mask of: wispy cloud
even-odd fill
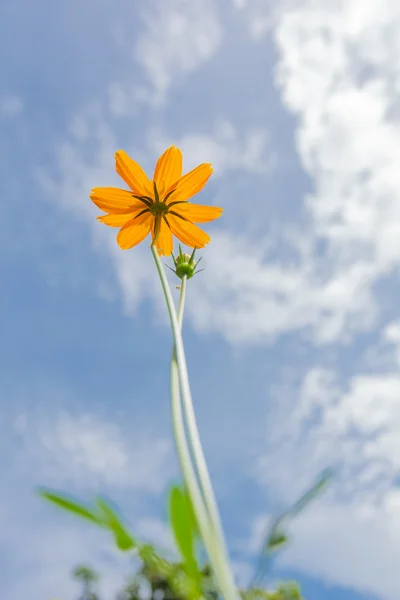
[[[211,128],[209,133],[199,132],[188,133],[177,139],[173,139],[174,143],[181,148],[185,158],[185,167],[187,171],[203,162],[212,162],[215,177],[223,176],[233,171],[249,174],[255,173],[266,174],[275,166],[276,160],[271,145],[269,134],[266,127],[240,129],[228,121],[220,121]],[[149,147],[159,154],[172,143],[172,136],[163,132],[155,131],[149,133]]]
[[[121,588],[125,576],[133,570],[131,559],[122,557],[112,546],[108,535],[74,519],[40,500],[35,493],[37,486],[46,486],[69,492],[89,501],[97,493],[110,494],[112,499],[118,501],[135,535],[152,541],[163,525],[144,509],[149,499],[158,497],[175,471],[175,462],[172,457],[170,441],[160,437],[148,428],[135,429],[132,425],[135,420],[116,415],[114,419],[92,412],[58,408],[60,403],[54,396],[55,409],[35,407],[23,411],[10,409],[4,416],[1,426],[1,446],[3,459],[1,468],[5,485],[3,489],[0,516],[2,531],[0,549],[7,553],[10,572],[2,578],[8,598],[22,600],[30,588],[32,598],[54,597],[67,598],[78,591],[70,576],[70,569],[79,562],[88,562],[101,571],[104,578],[102,590],[111,594]],[[16,577],[15,573],[24,573],[24,577]]]
[[[11,117],[18,115],[23,112],[24,108],[24,103],[20,96],[15,94],[9,93],[7,94],[0,95],[0,117],[6,118]]]
[[[144,70],[151,85],[150,89],[143,88],[138,93],[138,97],[146,100],[153,105],[157,105],[165,101],[167,93],[172,86],[180,85],[182,78],[211,58],[217,51],[222,39],[222,29],[220,25],[216,6],[210,1],[202,1],[194,0],[190,3],[183,0],[169,0],[165,2],[158,0],[146,5],[146,9],[141,8],[145,25],[136,46],[135,57]]]
[[[384,354],[387,364],[377,366],[372,373],[368,359],[364,369],[355,372],[343,383],[337,371],[323,367],[315,367],[307,372],[299,385],[281,390],[273,400],[280,408],[274,412],[273,426],[268,427],[268,449],[259,460],[255,475],[268,491],[269,498],[279,510],[292,504],[318,473],[328,465],[334,466],[336,471],[331,490],[326,497],[318,500],[311,509],[292,523],[291,528],[295,540],[292,547],[280,558],[282,566],[304,570],[313,575],[388,599],[399,594],[400,590],[393,559],[399,553],[398,534],[398,510],[400,494],[398,484],[400,471],[399,454],[400,412],[400,377],[398,371],[398,341],[394,334],[397,329],[397,323],[388,328],[390,342],[384,334],[376,350]],[[254,523],[254,536],[248,547],[254,551],[261,542],[261,537],[265,531],[265,517],[260,516]],[[367,359],[369,351],[368,346],[363,357]],[[361,548],[369,549],[363,555]],[[347,540],[343,546],[343,535]]]

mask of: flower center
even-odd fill
[[[169,208],[164,202],[156,201],[149,206],[149,210],[154,217],[161,217],[165,216],[168,212]]]

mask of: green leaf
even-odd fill
[[[80,517],[88,520],[105,529],[109,529],[114,535],[117,547],[122,551],[126,551],[136,547],[136,542],[127,530],[116,513],[104,500],[99,497],[95,499],[97,506],[94,510],[90,507],[76,500],[71,499],[65,495],[45,490],[39,490],[39,495],[45,499],[55,504],[59,507],[72,513]]]
[[[127,551],[137,546],[137,543],[128,531],[117,514],[104,499],[99,496],[95,498],[95,502],[103,515],[105,524],[114,534],[116,545],[122,551]]]
[[[189,499],[187,493],[178,486],[173,486],[170,491],[169,500],[169,518],[176,543],[179,549],[189,574],[197,578],[199,574],[197,563],[195,556],[195,539],[197,535],[197,528],[191,504]]]
[[[45,490],[39,490],[39,495],[43,498],[51,502],[59,507],[80,517],[88,520],[104,528],[104,523],[98,513],[92,511],[91,508],[77,500],[73,500],[65,495],[57,492],[52,492]]]
[[[316,497],[322,493],[329,483],[332,477],[332,473],[330,470],[326,470],[321,474],[317,480],[300,498],[294,505],[280,515],[273,523],[271,527],[270,532],[265,545],[265,550],[273,549],[273,550],[287,543],[288,538],[281,528],[281,524],[296,516],[306,508]]]
[[[280,514],[271,524],[268,528],[264,543],[263,543],[257,567],[252,581],[257,582],[263,577],[263,573],[269,568],[270,560],[274,553],[288,543],[289,539],[286,533],[286,527],[291,519],[295,517],[307,507],[318,495],[322,493],[330,482],[333,476],[333,469],[327,469],[321,473],[316,482],[300,497],[300,498],[294,505]]]
[[[312,487],[307,491],[301,497],[294,505],[291,509],[288,510],[286,514],[290,514],[291,516],[295,516],[301,512],[319,495],[324,491],[329,484],[333,476],[332,470],[328,469],[322,473]]]
[[[279,548],[288,543],[288,537],[277,525],[271,532],[266,542],[266,546],[265,550],[271,552],[275,551]]]
[[[80,581],[84,584],[91,584],[99,582],[100,577],[93,569],[85,565],[77,565],[73,571],[72,575],[76,580]]]

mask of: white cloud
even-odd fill
[[[266,34],[270,33],[276,20],[276,16],[285,6],[286,0],[284,0],[278,5],[270,0],[232,0],[235,7],[240,13],[240,20],[245,23],[252,38],[256,41],[260,41]]]
[[[356,331],[370,325],[375,315],[375,309],[368,285],[362,285],[366,279],[364,265],[355,263],[341,272],[333,273],[331,279],[323,270],[323,264],[315,259],[308,249],[300,259],[291,261],[279,259],[269,260],[269,249],[237,235],[214,233],[212,245],[207,250],[207,276],[193,284],[197,293],[188,308],[197,329],[207,331],[218,331],[233,344],[264,344],[286,332],[306,329],[317,343],[328,343],[344,336],[348,338]],[[302,234],[299,230],[299,241]]]
[[[11,539],[3,538],[1,546],[7,553],[10,567],[15,571],[13,578],[3,577],[3,587],[6,597],[15,600],[22,600],[28,596],[33,600],[54,599],[66,600],[68,598],[78,596],[79,586],[71,577],[71,571],[79,563],[88,564],[101,574],[100,590],[107,596],[113,597],[122,587],[132,568],[128,563],[128,557],[116,553],[112,548],[109,537],[103,532],[94,530],[87,526],[71,523],[67,516],[56,523],[51,519],[43,519],[32,522],[33,511],[30,509],[31,522],[19,522],[19,530],[15,531]],[[6,523],[2,530],[6,537],[10,526]],[[19,520],[19,515],[14,513],[9,517]],[[16,573],[24,573],[24,577],[18,577]]]
[[[301,159],[306,169],[314,177],[316,192],[307,201],[313,218],[316,235],[327,241],[329,257],[333,260],[337,271],[348,269],[350,264],[362,263],[367,286],[372,286],[378,277],[390,273],[400,262],[400,211],[398,197],[400,178],[400,154],[397,141],[400,133],[399,115],[391,110],[399,100],[400,82],[400,67],[398,42],[400,29],[400,12],[397,2],[385,1],[385,11],[379,1],[369,2],[366,10],[355,0],[351,2],[319,6],[312,2],[305,2],[283,13],[276,34],[280,57],[278,79],[286,106],[299,116],[298,146]],[[359,287],[365,283],[360,280]]]
[[[231,122],[224,120],[216,123],[212,130],[208,133],[190,133],[183,135],[180,139],[172,138],[164,133],[156,132],[149,133],[149,146],[156,154],[160,154],[167,147],[173,143],[181,148],[183,153],[186,172],[203,162],[212,162],[215,177],[222,176],[230,171],[242,171],[248,173],[259,173],[264,174],[270,171],[275,165],[275,158],[272,151],[268,132],[266,128],[237,128]]]
[[[393,359],[393,367],[400,367],[400,321],[395,321],[389,323],[384,329],[382,333],[383,342],[386,342],[389,346],[389,354]],[[385,358],[386,358],[384,353],[379,354]]]
[[[62,481],[96,486],[101,485],[114,488],[131,489],[137,488],[144,491],[160,492],[167,483],[170,472],[168,465],[171,459],[171,446],[165,439],[154,439],[150,431],[137,432],[130,443],[128,429],[124,431],[117,423],[104,422],[100,419],[89,414],[75,416],[65,413],[59,415],[55,422],[42,424],[38,433],[43,452],[48,453],[47,460],[50,478],[58,478],[62,473]]]
[[[85,410],[69,409],[61,406],[52,410],[19,411],[14,414],[6,414],[1,424],[4,445],[15,446],[13,457],[16,468],[20,469],[35,485],[64,486],[71,486],[76,489],[113,489],[120,493],[130,490],[139,490],[143,493],[159,493],[164,488],[174,471],[171,441],[158,435],[153,426],[135,418],[133,423],[131,414],[118,412],[113,420],[107,416]],[[29,456],[29,469],[25,467],[26,456]],[[37,481],[36,472],[40,472],[42,481]]]
[[[247,5],[247,0],[232,0],[235,7],[236,8],[240,10],[246,7]]]
[[[276,432],[270,441],[276,452],[281,453],[285,463],[289,455],[297,456],[296,461],[306,460],[308,468],[314,475],[325,467],[332,459],[354,476],[354,489],[362,488],[362,493],[377,494],[377,497],[391,485],[400,469],[397,438],[400,431],[400,376],[395,372],[389,372],[366,374],[362,373],[353,375],[345,388],[339,385],[334,373],[329,370],[316,368],[309,371],[302,384],[298,393],[286,399],[287,404],[279,419],[274,425]],[[282,449],[277,449],[278,443],[290,439],[291,445],[283,445]],[[372,475],[376,476],[375,489],[370,489]],[[350,481],[346,481],[348,492],[355,493]],[[266,466],[263,461],[260,471],[268,476]],[[308,485],[298,478],[296,486]],[[276,487],[277,497],[284,491]],[[286,398],[280,398],[279,403],[282,407]],[[366,486],[360,484],[364,476]],[[288,419],[289,409],[293,417]],[[272,457],[264,459],[269,463]],[[310,452],[310,458],[305,457]],[[294,493],[291,488],[288,493]]]
[[[219,47],[222,37],[222,33],[215,6],[210,0],[158,0],[147,6],[144,15],[145,27],[137,43],[135,53],[136,58],[144,69],[152,86],[152,90],[142,90],[143,97],[152,104],[158,104],[163,102],[168,91],[172,85],[180,82],[183,75],[187,74],[196,69],[215,54]]]
[[[356,592],[373,595],[382,600],[396,598],[399,594],[399,584],[397,576],[397,558],[400,548],[398,541],[400,530],[398,512],[395,520],[382,509],[363,510],[361,502],[354,506],[335,504],[319,499],[311,509],[292,523],[290,530],[293,540],[292,544],[282,552],[278,560],[279,566],[302,571],[313,577],[321,578],[332,584],[349,588]],[[260,520],[258,530],[255,530],[254,545],[258,549],[265,531]]]
[[[255,249],[250,239],[231,235],[214,236],[208,255],[207,277],[202,280],[202,289],[196,301],[195,317],[197,326],[205,330],[217,329],[233,343],[251,343],[264,341],[288,331],[305,329],[317,344],[351,339],[356,333],[376,327],[381,317],[375,288],[381,279],[391,277],[397,282],[400,259],[400,154],[398,144],[400,133],[399,114],[396,110],[400,89],[400,66],[398,44],[400,29],[400,14],[397,2],[385,2],[385,11],[378,1],[369,3],[365,12],[358,1],[323,5],[310,1],[286,3],[276,14],[276,38],[279,55],[277,79],[286,107],[298,117],[297,143],[300,160],[314,182],[315,192],[306,198],[306,211],[301,216],[302,223],[290,229],[287,236],[267,231],[272,251],[279,255],[288,250],[295,258],[291,261],[269,258],[270,252]]]
[[[396,2],[370,2],[367,7],[356,2],[320,4],[311,1],[298,3],[282,11],[276,33],[280,58],[278,79],[286,106],[298,116],[297,140],[300,159],[315,183],[315,192],[306,200],[311,222],[310,234],[327,244],[322,260],[311,254],[300,270],[308,263],[312,276],[307,282],[310,298],[322,300],[320,283],[315,278],[317,265],[325,278],[325,287],[338,302],[330,304],[334,339],[349,333],[349,316],[357,317],[353,334],[380,313],[374,297],[376,283],[381,277],[396,276],[400,255],[399,205],[398,198],[400,162],[397,139],[400,133],[399,116],[395,109],[400,89],[400,67],[398,47],[400,28],[400,10]],[[400,418],[400,394],[398,324],[396,320],[383,331],[381,346],[370,354],[369,371],[354,373],[346,385],[340,384],[335,373],[325,369],[314,369],[305,378],[297,401],[294,390],[284,409],[280,398],[279,420],[275,420],[271,446],[259,465],[258,475],[278,505],[291,503],[318,472],[335,460],[340,468],[337,483],[329,499],[319,502],[295,524],[296,544],[281,558],[285,564],[334,583],[377,594],[381,598],[396,598],[400,592],[395,561],[400,551],[398,497]],[[317,319],[319,333],[325,321]],[[385,361],[372,361],[382,353]],[[276,321],[276,312],[271,310],[272,320]]]
[[[211,0],[152,0],[138,7],[134,19],[135,24],[140,26],[138,31],[132,25],[133,20],[130,16],[112,27],[113,38],[122,55],[133,59],[142,71],[138,77],[137,68],[132,76],[132,69],[127,70],[119,79],[108,83],[106,100],[108,109],[112,118],[123,118],[137,116],[138,112],[143,104],[155,107],[163,106],[167,100],[169,92],[182,85],[186,77],[201,67],[217,53],[221,45],[223,34],[217,10]]]
[[[354,373],[345,384],[339,383],[337,374],[329,368],[317,367],[310,370],[299,384],[276,394],[271,399],[274,418],[268,420],[268,449],[260,459],[255,472],[257,479],[268,492],[268,497],[277,512],[291,505],[312,482],[315,476],[328,466],[336,466],[336,474],[330,491],[290,525],[294,538],[294,544],[281,555],[281,564],[327,580],[332,583],[375,594],[382,599],[398,597],[400,589],[394,560],[400,551],[399,535],[400,531],[399,489],[398,484],[400,473],[400,376],[390,354],[397,357],[399,340],[394,341],[392,333],[398,329],[398,324],[393,324],[385,330],[390,333],[391,341],[383,339],[377,350],[385,352],[388,359],[388,367]],[[249,550],[253,552],[258,548],[265,530],[265,516],[261,515],[254,520],[254,529],[249,544]]]
[[[98,103],[92,103],[72,117],[67,139],[59,142],[55,150],[54,171],[50,174],[49,170],[44,168],[38,168],[36,174],[39,182],[47,194],[47,200],[61,208],[70,211],[77,219],[85,221],[94,215],[95,209],[88,199],[88,195],[93,187],[107,184],[107,178],[117,180],[113,168],[113,159],[117,146],[115,135],[111,127],[104,118],[102,111]]]
[[[0,553],[6,553],[9,569],[2,582],[5,596],[14,600],[22,600],[28,595],[34,600],[54,597],[65,598],[77,595],[78,587],[70,578],[71,569],[78,563],[88,563],[102,573],[101,593],[112,597],[122,586],[126,577],[133,569],[132,558],[121,554],[115,549],[110,535],[59,511],[36,496],[35,487],[43,485],[70,492],[87,501],[97,493],[105,493],[120,505],[124,515],[134,534],[150,541],[163,530],[162,524],[150,516],[145,507],[150,496],[158,495],[163,491],[175,469],[169,441],[156,437],[155,432],[142,423],[133,425],[126,415],[116,415],[114,420],[107,417],[68,410],[35,408],[22,412],[11,409],[4,413],[1,425],[1,455],[7,458],[7,464],[1,464],[3,483],[0,507],[0,524],[1,528]],[[24,573],[24,577],[18,577],[17,573]]]
[[[177,552],[171,529],[168,524],[156,517],[145,517],[140,520],[136,531],[137,535],[141,537],[141,539],[154,543],[159,548],[161,548],[169,553],[171,552],[175,554]]]

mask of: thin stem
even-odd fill
[[[187,278],[185,274],[181,280],[180,298],[179,301],[177,314],[177,318],[180,334],[182,330],[182,328],[183,316],[185,304],[186,292]]]
[[[212,487],[212,485],[201,444],[192,402],[184,399],[183,405],[188,426],[190,443],[192,444],[193,452],[196,458],[196,465],[198,469],[201,489],[206,502],[206,508],[209,514],[215,534],[223,545],[225,553],[227,556],[221,522],[218,513],[218,509]],[[180,334],[182,329],[182,322],[186,290],[186,276],[182,280],[180,299],[178,307],[178,322]],[[176,346],[174,346],[174,351],[176,350]]]
[[[171,403],[174,433],[177,446],[178,455],[180,460],[184,478],[190,493],[194,495],[194,502],[200,513],[200,520],[207,532],[208,538],[211,534],[205,504],[200,490],[192,463],[184,425],[180,396],[179,373],[176,348],[175,342],[174,344],[171,361],[170,377]],[[177,319],[179,331],[181,331],[185,299],[186,285],[186,277],[182,282],[178,313]]]
[[[177,365],[179,386],[187,419],[188,431],[201,486],[204,496],[204,501],[197,484],[193,478],[194,472],[189,472],[188,465],[190,454],[185,459],[185,470],[189,476],[186,481],[196,515],[198,519],[199,528],[216,577],[225,600],[239,600],[240,597],[230,567],[217,508],[199,437],[193,408],[183,343],[181,335],[181,325],[178,321],[172,296],[164,270],[156,249],[153,244],[151,248],[161,282],[166,301],[171,323],[175,345],[175,356]],[[182,451],[184,441],[183,434],[179,432],[179,446]],[[174,379],[174,396],[178,395],[177,383]],[[182,423],[177,421],[178,429],[182,430]],[[174,417],[182,416],[179,409]]]
[[[176,348],[175,342],[171,359],[170,376],[171,404],[173,427],[177,450],[186,486],[190,495],[201,534],[212,564],[218,561],[217,548],[212,540],[212,533],[206,508],[197,480],[196,474],[193,467],[185,429],[180,396],[179,373]],[[186,286],[186,277],[182,281],[177,320],[179,331],[181,331],[184,309]]]
[[[171,406],[174,435],[177,447],[177,451],[181,466],[186,487],[188,490],[196,513],[200,531],[203,536],[205,534],[210,541],[212,537],[207,511],[198,483],[195,471],[193,467],[185,429],[180,396],[179,373],[176,350],[176,345],[174,344],[171,361],[170,374]],[[182,280],[177,319],[179,330],[181,332],[185,301],[186,285],[186,276]],[[213,556],[212,562],[218,560],[217,553],[217,547],[212,543],[207,545]]]

